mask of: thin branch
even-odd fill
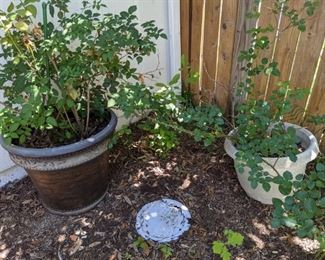
[[[86,99],[87,105],[87,110],[86,123],[84,132],[87,134],[88,130],[89,123],[90,113],[90,84],[88,84],[87,89],[87,101]]]
[[[275,167],[275,164],[273,165],[268,162],[264,159],[262,157],[262,161],[273,169],[278,176],[282,176],[281,175]]]
[[[69,125],[72,130],[77,134],[78,134],[78,133],[73,126],[68,115],[66,110],[64,106],[63,110]]]

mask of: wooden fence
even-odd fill
[[[241,65],[237,60],[239,52],[247,47],[250,41],[245,31],[249,28],[257,26],[265,26],[278,20],[278,36],[276,31],[268,34],[275,47],[268,49],[263,56],[278,62],[281,73],[279,77],[258,76],[256,81],[257,86],[253,95],[267,98],[275,87],[277,81],[290,80],[292,87],[309,88],[311,93],[303,100],[296,103],[303,109],[297,109],[295,115],[290,121],[300,122],[306,115],[325,114],[325,61],[323,53],[325,42],[325,0],[320,0],[320,5],[313,16],[306,19],[306,32],[302,33],[293,28],[280,32],[289,24],[286,17],[276,20],[271,9],[274,0],[263,0],[260,6],[261,16],[255,21],[245,19],[245,15],[250,8],[253,0],[181,0],[181,43],[182,53],[189,61],[193,70],[199,72],[200,78],[197,83],[190,85],[183,84],[184,88],[191,92],[196,103],[215,103],[229,113],[233,100],[233,90],[241,78]],[[298,10],[303,6],[305,0],[290,0],[290,5]]]

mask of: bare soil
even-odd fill
[[[230,229],[242,233],[246,239],[242,247],[231,249],[234,259],[313,259],[314,243],[294,237],[288,229],[273,230],[270,225],[272,206],[266,206],[249,198],[239,185],[233,166],[233,162],[224,152],[222,142],[218,143],[211,151],[207,151],[200,145],[184,137],[181,145],[166,158],[160,158],[145,146],[145,136],[139,130],[128,145],[123,144],[115,147],[110,157],[112,166],[110,171],[111,183],[105,198],[96,208],[82,215],[66,217],[52,215],[45,210],[38,199],[36,191],[29,178],[7,186],[0,191],[0,259],[153,259],[164,259],[158,244],[148,241],[149,248],[145,250],[136,248],[133,243],[138,237],[135,228],[135,219],[137,211],[146,203],[162,198],[172,198],[180,201],[188,207],[192,216],[191,229],[178,240],[168,244],[174,250],[171,259],[220,259],[212,253],[211,245],[214,240],[223,240],[223,229]]]

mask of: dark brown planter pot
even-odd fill
[[[62,215],[68,215],[79,214],[89,210],[96,206],[104,197],[108,186],[108,172],[107,149],[108,138],[115,130],[117,122],[117,118],[114,112],[110,111],[111,119],[108,125],[102,131],[91,137],[73,144],[59,147],[39,149],[27,148],[6,144],[1,136],[0,139],[0,144],[8,151],[11,158],[16,164],[24,168],[32,180],[38,192],[44,206],[52,213]]]

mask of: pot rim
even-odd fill
[[[310,143],[308,147],[302,152],[298,154],[297,155],[297,161],[301,161],[303,160],[307,162],[314,160],[317,156],[319,152],[319,149],[317,140],[315,136],[310,131],[305,128],[295,124],[284,122],[286,123],[284,123],[286,127],[293,127],[298,131],[303,134],[309,139]],[[239,151],[233,144],[231,140],[227,138],[226,139],[224,145],[224,147],[228,155],[234,159],[236,158],[235,154]],[[264,159],[268,161],[269,161],[273,160],[278,162],[283,161],[292,160],[287,156],[283,157],[261,157]],[[228,136],[229,136],[233,135],[236,130],[237,129],[234,129],[229,132]]]
[[[99,143],[109,136],[109,135],[113,133],[116,127],[117,123],[117,117],[115,113],[111,110],[109,110],[111,118],[107,126],[98,133],[87,138],[71,144],[56,147],[48,148],[27,148],[11,144],[9,145],[5,143],[4,139],[0,134],[0,145],[5,149],[11,154],[18,156],[30,158],[51,157],[60,156],[77,152],[88,148],[94,145]]]

